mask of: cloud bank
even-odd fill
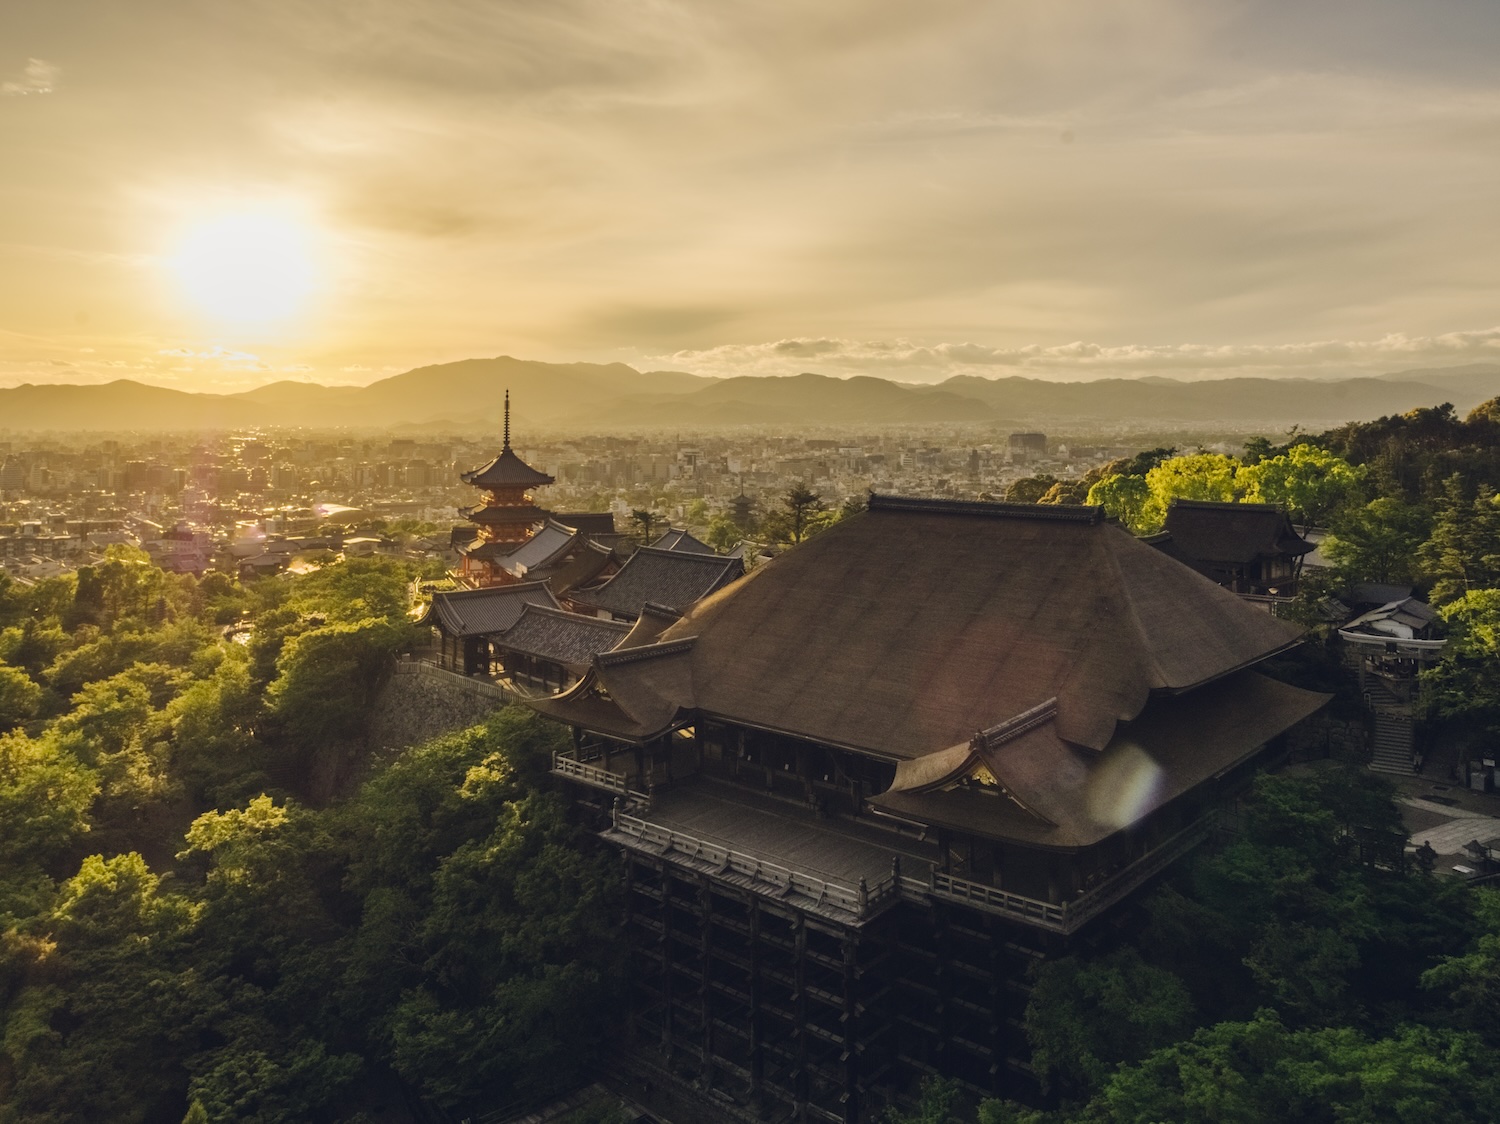
[[[720,376],[796,374],[808,370],[834,374],[876,374],[915,381],[937,381],[960,373],[996,377],[1008,374],[1057,379],[1159,376],[1195,379],[1243,376],[1348,377],[1426,365],[1448,366],[1471,362],[1500,361],[1500,327],[1427,336],[1391,334],[1372,340],[1326,340],[1280,344],[1138,344],[1106,345],[1081,341],[1049,346],[995,347],[972,343],[919,343],[904,339],[869,340],[802,338],[684,350],[645,357],[649,364]]]
[[[26,96],[52,93],[56,87],[60,71],[57,66],[43,59],[30,58],[18,76],[14,79],[0,83],[0,96]]]

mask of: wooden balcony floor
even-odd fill
[[[639,815],[651,823],[826,880],[854,886],[863,876],[871,886],[891,875],[893,858],[900,857],[903,874],[926,879],[930,864],[938,858],[935,845],[921,843],[886,830],[838,818],[822,818],[789,804],[722,782],[699,778],[658,791],[650,811]]]

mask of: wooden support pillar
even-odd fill
[[[934,950],[936,954],[935,980],[938,997],[934,1012],[934,1022],[937,1030],[934,1052],[939,1062],[938,1069],[946,1069],[941,1063],[946,1059],[947,1046],[952,1034],[951,1000],[955,986],[955,973],[952,967],[952,942],[948,929],[946,908],[940,903],[934,907],[932,916],[934,927]]]
[[[698,895],[701,967],[700,986],[701,1047],[702,1051],[700,1074],[703,1089],[707,1091],[713,1088],[714,1078],[713,990],[711,984],[713,970],[712,935],[712,898],[707,875],[699,875]]]
[[[858,993],[859,981],[856,969],[858,954],[858,938],[854,933],[847,933],[842,943],[843,961],[843,1010],[842,1014],[843,1048],[842,1100],[845,1124],[860,1124],[859,1054],[859,1030],[861,1023],[858,1013]]]
[[[636,862],[629,851],[621,849],[621,855],[624,867],[624,894],[625,906],[623,922],[626,933],[634,932],[632,924],[636,909],[635,894],[635,878]],[[634,995],[626,1004],[626,1040],[631,1042],[635,1040],[637,1032],[637,1019],[638,1001]]]
[[[762,950],[761,943],[761,912],[757,897],[751,893],[748,898],[750,941],[750,963],[749,996],[751,1012],[749,1029],[750,1039],[750,1095],[758,1100],[762,1093],[762,1084],[764,1076],[764,1017],[762,1012],[763,992],[761,977]]]
[[[1003,935],[996,932],[996,923],[994,917],[984,917],[983,922],[988,939],[985,943],[988,976],[986,1005],[989,1017],[988,1026],[989,1044],[995,1054],[990,1069],[990,1092],[997,1096],[1003,1095],[1004,1060],[1010,1052],[1006,1009],[1011,1002],[1003,981],[1008,974],[1009,963]]]
[[[662,983],[663,1014],[662,1029],[662,1048],[666,1061],[670,1064],[673,1052],[673,1023],[674,1019],[672,954],[671,945],[671,877],[669,867],[664,861],[657,866],[660,872],[662,931],[660,941],[660,967]]]
[[[796,1023],[795,1031],[797,1042],[797,1068],[792,1081],[796,1118],[802,1124],[808,1120],[809,1079],[808,1074],[808,1033],[807,962],[807,934],[805,918],[799,911],[795,921],[794,1001],[793,1006]]]

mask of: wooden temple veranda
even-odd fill
[[[1327,700],[1255,673],[1254,664],[1298,642],[1298,632],[1106,521],[1100,509],[954,502],[872,496],[869,512],[851,517],[686,610],[644,612],[617,646],[596,656],[570,690],[528,704],[573,728],[574,749],[553,764],[621,857],[633,961],[627,1049],[637,1069],[694,1089],[729,1119],[871,1121],[933,1074],[956,1079],[976,1094],[1026,1096],[1033,1085],[1021,1021],[1032,963],[1055,953],[1203,839],[1259,766],[1275,756],[1280,736]]]

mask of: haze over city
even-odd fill
[[[612,361],[706,375],[870,373],[923,383],[962,373],[1043,377],[1292,375],[1327,378],[1484,361],[1500,354],[1494,294],[1500,268],[1493,211],[1500,154],[1493,51],[1500,11],[1487,3],[1195,3],[1137,0],[1073,7],[1027,2],[758,4],[369,2],[122,5],[70,0],[0,11],[0,384],[101,382],[123,377],[188,390],[237,390],[285,378],[360,384],[426,364],[502,353],[546,361]]]

